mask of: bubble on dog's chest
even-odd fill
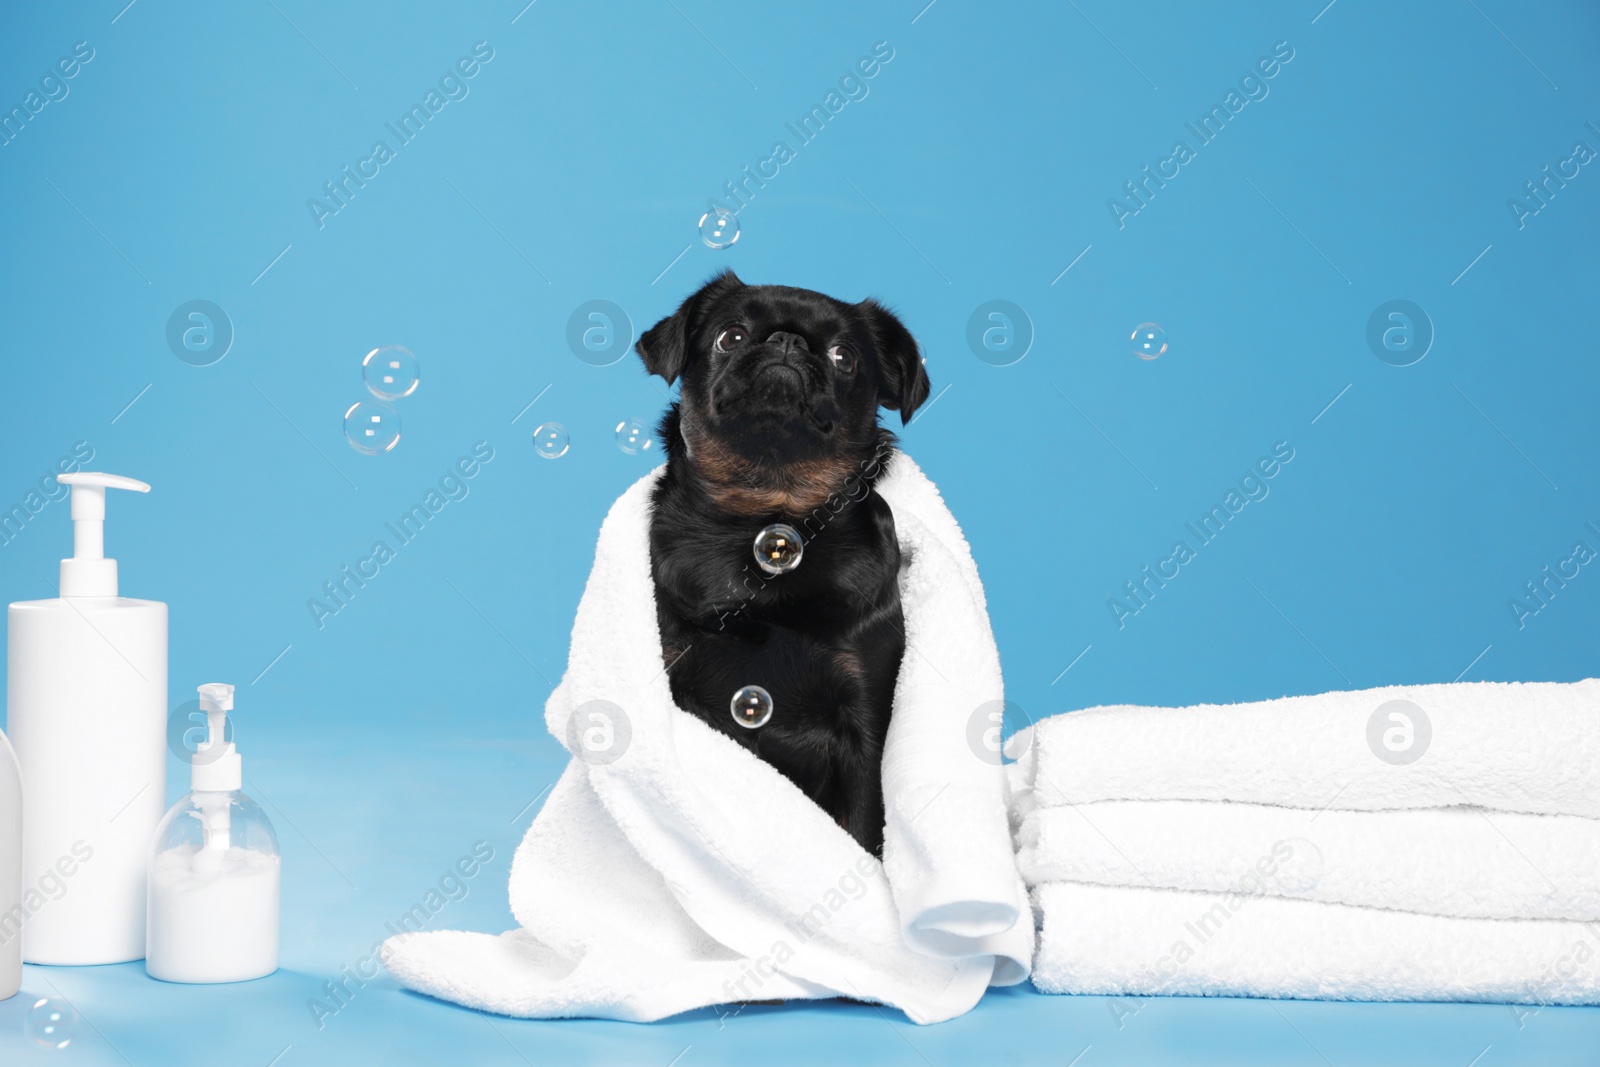
[[[560,458],[566,454],[570,445],[569,435],[565,427],[558,423],[552,422],[539,425],[534,432],[533,437],[535,450],[542,457],[549,459]]]
[[[344,430],[348,443],[357,451],[367,455],[375,455],[390,451],[398,444],[401,434],[401,426],[399,416],[392,407],[378,401],[361,401],[351,406],[344,414]]]
[[[627,419],[617,424],[615,431],[616,440],[620,450],[630,455],[651,450],[653,443],[648,430],[643,422],[637,419]]]
[[[1158,324],[1151,322],[1145,322],[1136,327],[1131,336],[1131,345],[1134,353],[1143,359],[1152,360],[1164,354],[1168,347],[1167,339],[1164,329]]]
[[[768,691],[759,686],[751,685],[740,688],[734,695],[729,706],[735,722],[740,726],[751,729],[759,728],[767,723],[773,714],[774,706],[772,698]]]
[[[768,574],[777,575],[792,571],[800,565],[803,549],[803,543],[800,535],[796,529],[786,524],[774,524],[763,528],[753,542],[753,552],[759,567]]]
[[[381,399],[393,400],[410,396],[416,389],[420,381],[420,367],[413,353],[403,346],[386,346],[371,350],[364,359],[362,366],[363,379],[369,391]]]
[[[701,216],[698,226],[701,238],[704,244],[713,249],[721,250],[732,246],[738,239],[741,232],[736,214],[722,209],[712,209]]]

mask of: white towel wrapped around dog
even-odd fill
[[[988,985],[1022,982],[1031,964],[1035,928],[1012,851],[1000,769],[970,750],[966,726],[979,707],[1002,698],[999,662],[975,565],[962,534],[932,483],[898,451],[875,488],[891,506],[904,559],[900,582],[907,639],[884,756],[885,850],[881,865],[783,775],[729,738],[674,705],[662,657],[648,547],[650,499],[659,468],[619,497],[602,526],[593,569],[578,609],[567,672],[545,706],[548,729],[575,754],[516,853],[510,883],[511,908],[522,928],[498,936],[448,931],[390,938],[384,962],[404,986],[507,1016],[654,1020],[693,1008],[735,1001],[843,996],[894,1005],[919,1024],[947,1019],[971,1009]]]

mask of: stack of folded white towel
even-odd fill
[[[1451,683],[1179,709],[1104,707],[1047,718],[1010,739],[1010,803],[1021,871],[1030,889],[1041,934],[1032,979],[1045,992],[1142,995],[1177,994],[1388,1000],[1464,1000],[1536,1004],[1600,1004],[1600,679],[1569,683]]]

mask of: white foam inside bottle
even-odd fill
[[[280,857],[242,848],[212,849],[182,845],[155,854],[151,869],[147,969],[153,977],[174,983],[214,983],[250,980],[273,973],[278,967],[278,917],[280,902]]]

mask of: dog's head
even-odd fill
[[[884,436],[878,425],[878,407],[899,411],[905,423],[929,394],[929,383],[915,340],[896,316],[871,298],[852,305],[809,290],[779,286],[748,286],[727,270],[689,297],[676,312],[641,335],[636,347],[648,370],[670,382],[682,381],[676,429],[698,469],[714,478],[776,487],[801,481],[820,483],[876,452]]]

